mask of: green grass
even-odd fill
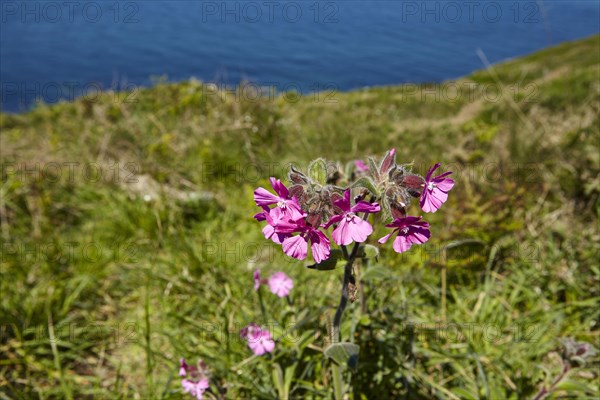
[[[323,272],[306,269],[303,262],[288,259],[262,237],[260,225],[254,221],[253,190],[273,175],[283,178],[290,161],[304,168],[310,160],[320,156],[345,162],[396,147],[399,161],[414,162],[417,173],[438,160],[454,171],[457,184],[443,210],[427,217],[432,226],[432,240],[407,255],[396,255],[388,245],[364,273],[365,296],[347,309],[341,334],[361,346],[359,369],[350,375],[352,398],[460,398],[517,399],[533,397],[539,388],[560,373],[560,338],[572,336],[600,347],[598,303],[600,297],[599,234],[600,158],[600,35],[494,66],[452,83],[426,86],[393,86],[297,98],[291,95],[257,101],[215,91],[198,82],[163,84],[131,94],[104,93],[99,99],[40,106],[22,115],[1,114],[2,216],[0,380],[0,398],[182,398],[178,376],[178,358],[203,359],[212,369],[210,398],[278,398],[283,389],[272,376],[275,363],[291,380],[291,398],[331,398],[332,392],[328,365],[321,351],[339,294],[341,270]],[[290,303],[263,292],[267,320],[293,327],[279,344],[273,359],[253,357],[237,333],[247,322],[265,322],[252,283],[252,271],[259,266],[266,273],[282,270],[296,281]],[[589,398],[599,396],[598,359],[572,372],[558,397]]]

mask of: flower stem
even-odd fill
[[[533,400],[543,400],[554,391],[556,387],[562,380],[566,376],[570,369],[570,365],[568,362],[564,362],[563,367],[561,374],[557,377],[555,379],[549,388],[542,386],[539,391],[536,395]]]
[[[340,326],[343,313],[347,305],[349,297],[349,284],[354,280],[353,271],[353,265],[357,255],[360,244],[355,242],[349,256],[345,246],[342,246],[342,251],[347,261],[345,266],[340,301],[333,320],[332,339],[332,343],[337,343],[341,341],[340,332]],[[332,361],[331,361],[334,391],[335,400],[342,400],[343,392],[344,392],[341,366]],[[368,213],[365,213],[365,219],[368,219]],[[373,196],[370,201],[371,203],[375,200]]]
[[[358,243],[355,243],[351,253],[345,266],[340,302],[336,311],[333,322],[332,343],[336,343],[340,342],[340,329],[341,319],[349,298],[349,291],[348,287],[352,277],[352,269],[354,261],[358,251]],[[341,400],[343,395],[343,383],[341,367],[333,361],[331,363],[334,391],[335,400]]]
[[[267,317],[267,315],[261,292],[260,287],[257,292],[258,294],[259,301],[261,312],[263,319],[263,323],[265,323],[266,324],[268,322]]]
[[[359,244],[355,243],[344,269],[344,273],[340,301],[334,317],[333,324],[333,333],[332,337],[334,342],[340,342],[340,328],[341,320],[342,316],[347,304],[349,296],[349,284],[353,278],[352,273],[352,269],[356,256],[358,252]]]

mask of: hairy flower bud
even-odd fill
[[[396,154],[395,148],[392,148],[391,150],[387,152],[383,159],[382,159],[379,171],[382,176],[386,175],[391,168],[396,165],[395,160],[395,152]]]
[[[406,209],[411,199],[410,193],[404,188],[400,186],[392,184],[388,186],[385,192],[382,200],[384,212],[389,216],[391,216],[395,219],[396,218],[401,218],[406,216]]]
[[[307,223],[313,227],[317,227],[326,222],[337,212],[333,202],[342,198],[342,189],[332,185],[322,185],[315,181],[296,169],[292,166],[288,175],[289,179],[295,184],[289,189],[291,195],[296,197],[303,211],[307,212]]]
[[[592,358],[598,353],[594,346],[589,343],[585,342],[578,342],[569,337],[562,339],[563,351],[562,355],[564,359],[568,361],[573,364],[581,365],[585,364],[587,360]]]
[[[405,188],[406,188],[410,195],[416,198],[421,197],[421,192],[425,184],[425,180],[421,177],[417,175],[413,174],[408,174],[401,177],[399,184]]]

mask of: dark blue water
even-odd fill
[[[600,32],[600,2],[596,0],[578,1],[447,1],[433,2],[411,1],[177,1],[78,1],[1,1],[0,60],[1,108],[13,112],[27,110],[38,98],[50,103],[80,94],[92,96],[98,88],[130,90],[134,85],[151,85],[159,75],[175,82],[192,77],[220,84],[235,84],[243,80],[274,86],[279,89],[306,92],[333,88],[345,90],[367,86],[416,82],[436,82],[461,76],[484,67],[476,49],[481,49],[491,63],[518,56],[565,41],[584,37]]]

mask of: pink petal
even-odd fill
[[[281,198],[286,199],[289,197],[289,193],[287,188],[283,185],[279,179],[276,179],[272,177],[271,176],[270,181],[272,186],[275,191]]]
[[[398,235],[394,241],[393,244],[393,248],[396,252],[401,253],[405,252],[406,251],[411,248],[411,243],[407,241],[406,237],[402,235]]]
[[[378,240],[378,243],[382,244],[386,243],[388,239],[392,236],[393,232],[391,233],[387,235],[386,235]]]
[[[455,183],[452,179],[446,178],[448,179],[444,179],[436,183],[437,188],[445,192],[446,192],[450,191],[453,187]]]
[[[256,337],[260,334],[261,330],[261,328],[255,323],[251,323],[251,324],[240,330],[240,337],[244,339],[251,340],[256,340]]]
[[[274,350],[275,344],[275,343],[272,339],[268,339],[268,340],[263,341],[263,346],[265,351],[267,352],[271,352]]]
[[[253,218],[260,222],[266,220],[266,217],[265,212],[261,212],[256,214],[255,214]]]
[[[295,221],[291,220],[289,216],[280,208],[277,207],[272,209],[267,219],[268,224],[274,227],[277,232],[282,233],[291,233],[300,230],[301,226],[301,221]]]
[[[377,203],[372,203],[372,204],[364,201],[360,201],[353,207],[352,207],[351,211],[355,213],[360,213],[364,212],[369,213],[376,213],[380,211],[380,205]]]
[[[327,229],[332,225],[339,222],[343,219],[345,218],[344,214],[339,214],[331,217],[331,218],[324,226],[325,229]]]
[[[284,253],[291,257],[301,260],[305,259],[307,254],[308,248],[308,244],[305,238],[300,235],[292,236],[287,238],[283,240],[282,246]]]
[[[349,231],[351,238],[354,242],[361,243],[365,241],[369,235],[373,232],[373,228],[368,222],[361,219],[355,216],[350,224]]]
[[[286,203],[286,207],[284,211],[284,215],[286,215],[288,219],[290,219],[294,221],[297,221],[305,217],[305,213],[301,210],[300,206],[293,200],[288,200]]]
[[[436,182],[441,180],[447,176],[453,173],[454,172],[449,171],[439,175],[432,179],[432,181]]]
[[[434,188],[431,194],[431,195],[442,203],[442,204],[447,201],[448,197],[448,194],[438,188]]]
[[[205,379],[201,379],[197,384],[197,388],[204,390],[208,388],[209,386],[209,379],[207,378],[203,378]]]
[[[329,258],[330,252],[330,243],[326,236],[322,232],[318,231],[311,235],[311,246],[313,258],[317,264]]]
[[[429,240],[430,234],[428,230],[416,230],[412,232],[411,233],[408,238],[408,241],[413,244],[421,244],[426,242]]]
[[[432,181],[431,180],[431,177],[434,171],[441,165],[440,163],[436,163],[435,165],[430,168],[426,176],[425,180],[428,182]]]
[[[349,189],[344,192],[343,198],[338,200],[334,201],[334,205],[335,205],[341,209],[342,211],[347,212],[350,210],[350,191]]]
[[[438,199],[434,194],[427,189],[425,189],[421,198],[420,201],[421,208],[426,212],[436,212],[441,206],[443,202]],[[439,191],[437,192],[444,193]]]
[[[265,189],[260,187],[254,191],[254,200],[258,206],[266,206],[277,203],[280,199]]]
[[[261,343],[257,340],[258,341],[249,341],[248,344],[249,348],[251,349],[254,354],[259,356],[264,354],[265,352],[265,350]]]
[[[180,365],[179,376],[183,377],[187,375],[187,371],[188,367],[187,363],[186,363],[184,357],[180,358]]]
[[[191,393],[195,392],[195,383],[192,382],[186,379],[185,379],[181,381],[184,392],[188,392]]]
[[[262,230],[263,233],[266,239],[270,239],[271,240],[275,243],[277,244],[281,244],[281,236],[276,233],[274,227],[270,225],[266,225]]]
[[[339,223],[337,227],[333,230],[332,234],[332,238],[336,244],[341,245],[349,245],[352,241],[351,235],[349,233],[349,223],[344,215],[342,219]]]

